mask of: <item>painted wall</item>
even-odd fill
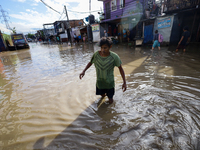
[[[170,42],[170,38],[173,25],[174,17],[174,15],[170,15],[172,16],[159,17],[155,19],[154,26],[153,34],[155,34],[155,31],[158,30],[158,34],[159,33],[163,35],[163,42]]]
[[[103,22],[112,20],[117,19],[133,16],[139,14],[143,14],[144,7],[143,4],[144,0],[125,0],[125,7],[121,8],[120,7],[120,0],[116,0],[117,4],[117,6],[116,10],[111,10],[111,1],[113,0],[107,0],[103,2],[105,16],[107,14],[106,9],[106,3],[109,3],[110,5],[110,19],[106,19],[101,22]]]

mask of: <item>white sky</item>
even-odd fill
[[[8,14],[6,13],[9,22],[8,22],[11,28],[16,27],[17,32],[29,32],[34,33],[35,30],[43,28],[43,24],[48,23],[52,23],[60,19],[60,14],[59,14],[47,7],[39,0],[1,0],[1,5],[4,11],[8,12]],[[69,19],[82,19],[88,16],[90,14],[88,13],[76,13],[70,12],[70,10],[80,12],[89,12],[89,0],[43,0],[44,2],[54,9],[62,13],[64,8],[64,5],[66,5],[68,12]],[[91,7],[92,11],[97,10],[103,9],[103,2],[101,2],[97,0],[91,0]],[[0,20],[1,20],[0,26],[4,26],[5,28],[5,24],[3,21],[2,23],[3,19],[1,16]],[[61,18],[62,19],[66,20],[65,13],[64,13]],[[95,19],[99,16],[96,12],[92,14],[96,16]],[[2,15],[1,12],[0,15]]]

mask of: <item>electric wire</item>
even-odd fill
[[[59,19],[60,20],[65,10],[63,8],[63,11]]]
[[[80,12],[71,10],[67,10],[70,12],[79,13],[83,14],[86,13],[98,12],[102,10],[96,10],[89,12]],[[42,0],[40,0],[42,3],[51,9],[60,14],[62,14],[48,5]]]
[[[42,0],[40,0],[42,3],[51,9],[60,14],[61,14],[61,13],[57,11],[48,5]]]
[[[90,13],[90,12],[80,12],[69,10],[67,11],[71,12],[84,14],[85,13]],[[96,11],[91,11],[91,13],[93,12],[98,12],[102,10],[94,10]]]

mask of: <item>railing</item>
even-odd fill
[[[112,11],[117,10],[117,5],[115,5],[111,7],[111,9]]]
[[[153,17],[162,15],[164,6],[164,0],[156,1],[156,3],[153,3],[153,1],[149,2],[149,0],[142,0],[138,1],[136,0],[132,0],[132,1],[124,3],[125,4],[115,5],[111,6],[106,4],[106,8],[105,6],[104,11],[106,13],[102,14],[106,17],[104,17],[105,20],[112,19],[116,19],[138,15],[142,16],[145,19],[153,18]],[[170,0],[165,0],[168,1]]]
[[[120,8],[124,8],[125,7],[125,3],[123,4],[122,5],[121,3]]]
[[[178,11],[186,9],[194,8],[198,8],[200,3],[200,1],[198,0],[182,0],[176,1],[178,0],[174,1],[176,0],[170,0],[172,1],[166,0],[164,4],[165,4],[164,7],[164,13],[175,11]]]

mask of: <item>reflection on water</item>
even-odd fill
[[[200,85],[199,54],[194,55],[189,53],[182,54],[181,52],[176,54],[164,48],[160,51],[151,52],[150,50],[138,48],[135,49],[124,46],[114,46],[113,49],[121,57],[126,75],[128,89],[124,94],[121,89],[122,81],[118,69],[115,70],[116,90],[112,106],[107,104],[107,98],[103,99],[95,95],[95,84],[96,76],[94,67],[88,70],[82,80],[79,80],[78,76],[90,59],[94,52],[100,49],[95,45],[81,45],[70,47],[66,45],[42,45],[32,44],[30,50],[23,50],[10,52],[0,53],[0,149],[92,149],[128,149],[132,150],[149,149],[200,149]]]

